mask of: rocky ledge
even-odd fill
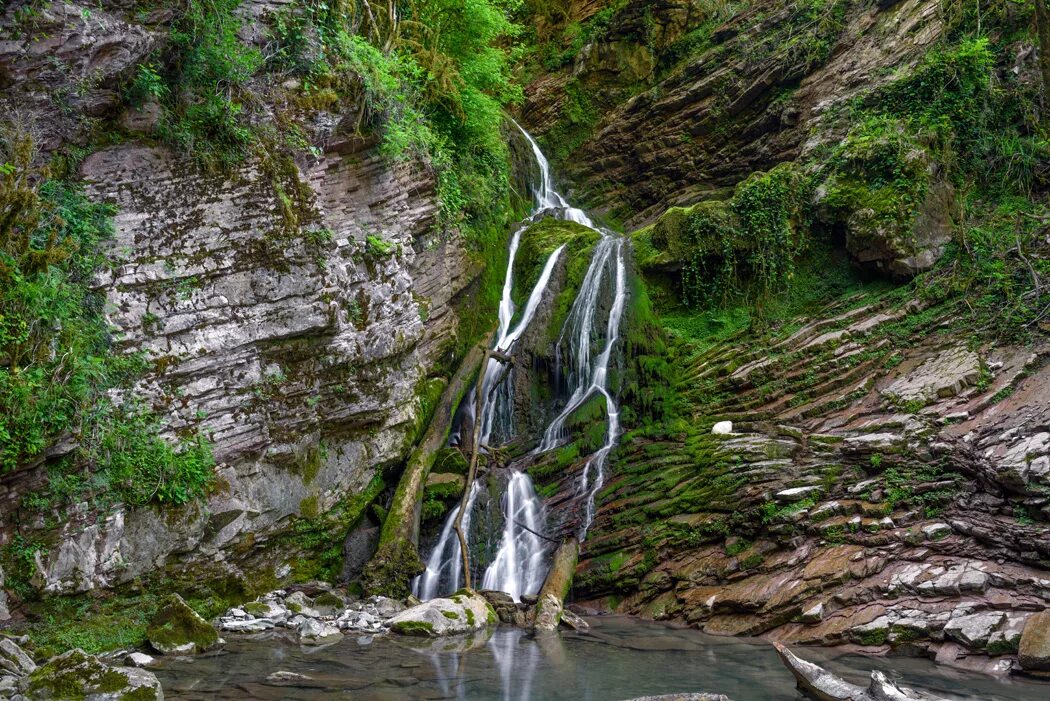
[[[131,666],[113,666],[78,649],[74,649],[53,658],[39,667],[16,641],[9,638],[0,638],[0,701],[46,701],[76,698],[85,701],[163,701],[164,696],[159,680],[152,672]]]

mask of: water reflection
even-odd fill
[[[192,660],[166,660],[159,673],[168,699],[286,699],[312,701],[351,697],[356,701],[459,699],[465,701],[561,701],[613,701],[645,695],[689,691],[723,693],[735,701],[798,701],[790,674],[781,666],[769,644],[706,636],[700,633],[621,618],[594,619],[591,634],[568,633],[536,636],[508,626],[458,639],[420,640],[379,636],[367,645],[350,638],[324,648],[304,648],[277,634],[265,639],[231,639],[225,652]],[[1022,680],[999,680],[938,668],[924,660],[835,656],[829,650],[805,649],[803,655],[856,683],[864,683],[872,668],[884,669],[911,686],[959,701],[1046,701],[1050,686]],[[303,676],[284,680],[270,676],[279,671]]]

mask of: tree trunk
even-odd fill
[[[1048,8],[1048,0],[1035,0],[1035,11],[1038,46],[1039,64],[1042,82],[1041,103],[1041,111],[1044,121],[1050,113],[1048,97],[1048,91],[1050,91],[1050,8]]]
[[[422,439],[409,457],[382,527],[378,546],[362,577],[362,583],[366,591],[401,598],[407,595],[409,581],[424,568],[418,552],[421,510],[425,484],[437,452],[445,445],[456,408],[479,371],[484,353],[479,347],[470,351],[443,392],[430,423]]]
[[[558,627],[564,606],[564,601],[570,590],[580,552],[579,541],[572,536],[561,544],[555,554],[550,569],[542,587],[534,611],[533,627],[537,630],[553,631]]]

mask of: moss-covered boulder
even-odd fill
[[[20,684],[22,696],[33,701],[163,701],[163,692],[159,681],[153,673],[146,670],[127,667],[111,667],[79,649],[75,649],[54,658],[24,679]]]
[[[393,632],[411,636],[436,637],[470,633],[498,623],[498,618],[495,611],[485,597],[472,590],[463,589],[447,598],[437,598],[408,609],[389,620],[389,626]]]
[[[147,639],[153,648],[163,654],[191,654],[204,652],[215,647],[219,644],[218,632],[200,616],[177,594],[171,594],[154,616],[147,630]]]

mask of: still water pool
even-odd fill
[[[793,679],[767,643],[708,636],[697,631],[620,617],[590,618],[591,632],[536,636],[503,626],[494,632],[459,641],[442,640],[429,643],[396,637],[349,638],[322,648],[302,647],[278,633],[264,638],[229,638],[224,652],[191,660],[169,660],[158,671],[167,699],[192,700],[217,699],[403,701],[430,699],[457,699],[473,701],[615,701],[643,695],[696,691],[725,694],[735,701],[796,701],[802,698],[794,688]],[[799,654],[854,682],[865,684],[872,668],[883,669],[907,685],[960,701],[1045,701],[1050,698],[1050,685],[1019,679],[1001,680],[940,668],[925,660],[872,658],[856,655],[836,655],[830,650],[798,648]],[[279,671],[305,677],[285,682],[271,676]]]

